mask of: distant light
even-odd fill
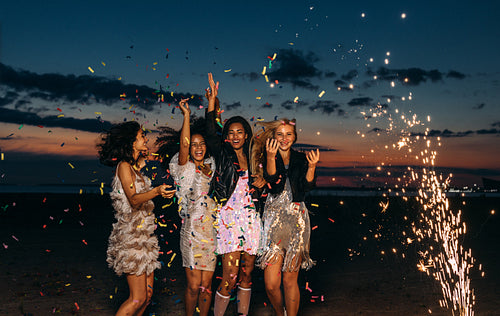
[[[369,61],[372,62],[374,61],[373,58],[370,58]]]
[[[390,56],[390,52],[386,52],[386,56]]]
[[[271,88],[274,88],[275,86],[274,82],[273,84],[272,82],[270,85]]]
[[[406,13],[402,13],[401,16],[402,19],[405,19],[406,17]]]
[[[336,180],[333,176],[332,181],[332,182],[336,181]]]
[[[365,18],[366,14],[365,16],[365,13],[361,13],[361,17],[364,18]]]
[[[316,134],[319,135],[320,135],[320,131],[317,131]]]
[[[385,64],[389,64],[389,59],[385,59],[384,62]]]

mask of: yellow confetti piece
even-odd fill
[[[162,206],[162,209],[164,209],[172,205],[174,203],[172,202],[167,204],[166,204]]]
[[[273,58],[272,56],[272,60],[276,60],[274,59],[277,57],[277,53],[274,53]],[[292,42],[292,44],[293,44],[293,43]]]
[[[172,98],[174,95],[174,93],[172,91],[171,94]]]
[[[104,66],[105,66],[107,65],[103,62],[100,63]]]
[[[156,71],[156,68],[152,67],[153,70]]]
[[[231,71],[233,69],[227,69],[223,71],[226,72],[226,73]]]
[[[189,143],[190,145],[190,141],[186,136],[185,139],[188,145]]]
[[[64,117],[64,114],[61,114],[57,116],[57,118]]]
[[[200,241],[203,242],[208,243],[208,241],[203,239]]]
[[[164,224],[159,222],[158,225],[161,227],[167,227],[167,224]]]
[[[88,68],[91,73],[94,73],[94,70],[89,66]]]
[[[194,258],[201,258],[202,256],[202,254],[196,254],[195,253]]]
[[[76,168],[70,163],[67,164],[73,169]]]
[[[317,204],[311,204],[311,206],[318,207],[320,206]]]
[[[80,188],[79,194],[82,194],[83,192],[82,188],[81,190]]]
[[[96,115],[102,115],[102,112],[95,112]]]
[[[91,275],[87,275],[86,278],[89,279],[93,277]]]
[[[176,256],[176,252],[175,254],[174,252],[167,266],[170,267],[171,267],[172,262]]]
[[[322,92],[321,90],[321,92],[318,96],[321,98],[325,93],[324,89]]]
[[[267,75],[265,75],[265,78],[266,82],[269,82],[269,79]]]
[[[295,44],[293,42],[289,42],[288,44],[293,46]]]
[[[256,97],[257,100],[260,100],[262,98],[260,97]]]
[[[0,156],[1,160],[4,160],[4,153],[1,153]]]
[[[262,71],[262,75],[265,75],[266,73],[266,66],[264,66]]]
[[[118,80],[122,80],[122,77],[119,77]]]
[[[101,187],[100,190],[101,195],[104,195],[103,189]]]
[[[158,63],[159,62],[154,62],[153,65],[157,65]]]
[[[72,285],[70,284],[72,283],[68,283],[64,285],[67,287]]]
[[[293,102],[296,103],[298,103],[299,97],[297,96],[295,97]]]

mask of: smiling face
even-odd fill
[[[195,134],[191,136],[190,147],[190,155],[193,160],[196,163],[202,163],[205,157],[207,148],[206,145],[204,138],[199,134]]]
[[[279,143],[279,149],[283,151],[285,151],[289,150],[295,141],[295,137],[294,128],[292,125],[286,124],[282,124],[284,125],[281,125],[277,128],[276,129],[274,133],[274,137]]]
[[[148,140],[142,129],[139,129],[139,131],[137,133],[136,139],[133,144],[134,155],[135,154],[137,153],[137,155],[142,152],[145,152],[149,150],[147,146],[146,145],[148,141]]]
[[[244,128],[242,124],[238,122],[235,122],[230,125],[228,129],[227,139],[232,147],[233,149],[237,150],[242,148],[247,138],[247,135]]]

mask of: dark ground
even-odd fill
[[[106,266],[105,257],[107,241],[113,219],[109,197],[90,194],[79,195],[65,194],[5,194],[0,194],[0,281],[0,315],[113,315],[129,292],[124,277],[118,277]],[[440,308],[441,290],[438,283],[416,268],[418,252],[424,245],[402,246],[402,231],[410,232],[408,224],[403,217],[415,218],[417,208],[415,202],[404,202],[399,198],[391,198],[387,211],[383,214],[378,202],[387,200],[380,197],[336,197],[311,197],[309,202],[319,206],[310,206],[312,227],[311,256],[318,263],[312,270],[300,272],[299,281],[301,292],[300,315],[429,315],[452,315],[452,311]],[[497,251],[500,238],[500,221],[497,215],[490,215],[491,210],[500,211],[500,197],[450,198],[452,210],[462,209],[468,232],[461,241],[466,248],[472,248],[473,255],[486,273],[482,278],[476,268],[470,274],[476,297],[475,315],[499,315],[500,256]],[[157,272],[153,305],[149,307],[146,314],[165,315],[182,315],[185,280],[178,244],[180,222],[175,207],[161,209],[165,201],[155,200],[157,217],[168,226],[157,228],[162,253],[160,258],[166,266]],[[259,269],[254,270],[251,315],[273,315],[264,290],[263,273]],[[225,315],[236,315],[234,303]],[[171,266],[167,267],[173,253],[177,254]],[[395,255],[391,248],[398,249]],[[214,285],[218,285],[218,280],[214,279]],[[379,238],[372,237],[378,232]]]

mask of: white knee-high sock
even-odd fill
[[[216,291],[216,293],[214,303],[214,315],[217,316],[223,316],[227,308],[228,304],[230,300],[230,296],[225,296]]]
[[[247,315],[249,310],[250,301],[251,295],[251,288],[243,288],[239,286],[238,285],[237,300],[238,300],[237,304],[238,314],[241,315]]]

